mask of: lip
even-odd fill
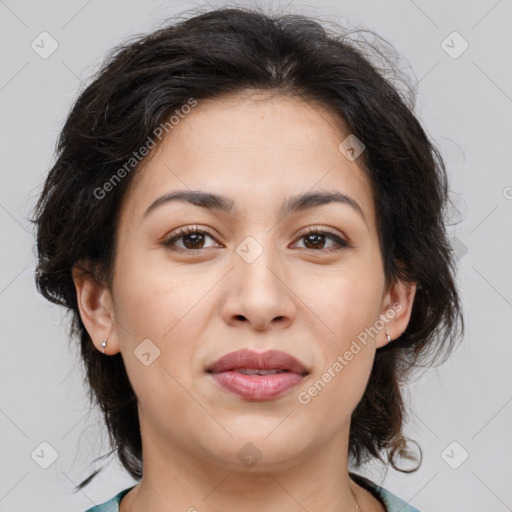
[[[255,369],[272,370],[270,369],[285,370],[299,374],[307,374],[308,372],[305,367],[299,360],[287,353],[276,350],[270,350],[260,353],[246,349],[233,352],[227,354],[216,361],[209,366],[206,371],[210,373],[218,373],[226,371],[242,369]]]
[[[282,351],[272,350],[261,353],[245,349],[229,353],[210,365],[206,371],[221,387],[245,399],[257,401],[269,400],[281,396],[300,383],[309,373],[305,367],[298,359]],[[264,375],[249,375],[239,372],[244,369],[253,370],[282,370],[283,373]]]

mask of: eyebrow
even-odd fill
[[[235,205],[234,201],[227,197],[212,193],[194,190],[187,191],[176,191],[165,194],[155,200],[144,212],[143,219],[151,212],[162,205],[172,201],[185,201],[197,206],[210,210],[222,212],[232,213]],[[339,203],[348,205],[361,216],[367,225],[367,220],[363,211],[359,204],[351,197],[339,192],[311,192],[290,197],[282,206],[280,210],[280,216],[285,216],[293,212],[302,211],[332,203]]]

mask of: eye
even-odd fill
[[[350,244],[345,240],[335,233],[327,230],[323,230],[316,228],[309,228],[306,232],[302,233],[299,239],[306,239],[306,248],[313,250],[323,250],[329,252],[340,250],[340,249],[350,247]],[[330,239],[334,241],[334,244],[327,249],[318,246],[324,245],[326,239]]]
[[[209,231],[198,229],[196,225],[193,227],[189,227],[183,228],[174,233],[172,237],[163,241],[162,244],[172,250],[187,252],[194,252],[203,248],[205,236],[213,239],[213,235],[211,235]],[[185,247],[176,247],[176,242],[182,239],[185,241]]]
[[[176,251],[194,253],[204,248],[205,236],[215,240],[214,236],[207,230],[200,229],[196,226],[183,228],[172,234],[172,236],[161,243],[171,250]],[[307,231],[302,233],[298,240],[305,239],[305,248],[314,251],[333,252],[345,248],[352,247],[349,243],[334,232],[329,231],[316,228],[309,228]],[[321,246],[325,245],[327,239],[331,239],[334,243],[327,249]],[[176,242],[183,242],[183,246],[178,246]]]

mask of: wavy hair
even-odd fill
[[[357,466],[375,458],[401,471],[411,472],[396,465],[400,458],[418,461],[409,451],[403,429],[408,413],[401,390],[416,368],[427,368],[446,359],[454,347],[459,328],[462,339],[464,324],[455,279],[455,259],[445,231],[448,182],[443,159],[414,114],[415,90],[391,63],[395,50],[379,36],[371,43],[363,34],[374,34],[368,30],[351,31],[339,25],[299,14],[263,12],[260,8],[225,7],[175,18],[148,35],[139,35],[112,49],[88,86],[80,94],[71,109],[58,140],[55,163],[49,171],[32,218],[37,228],[37,249],[36,288],[45,298],[66,308],[71,314],[70,337],[78,336],[91,405],[99,405],[104,416],[112,450],[103,458],[113,453],[134,479],[142,479],[142,448],[136,396],[128,378],[120,353],[106,358],[94,346],[80,316],[71,268],[79,265],[108,287],[111,283],[119,213],[125,192],[137,171],[137,166],[100,201],[94,193],[124,164],[154,131],[192,98],[209,99],[258,90],[277,95],[300,98],[323,107],[335,115],[343,132],[357,136],[366,146],[357,163],[370,179],[376,210],[380,249],[387,284],[400,279],[418,284],[410,319],[404,334],[378,350],[364,395],[352,414],[349,441],[349,457]],[[102,467],[76,486],[76,491],[89,484]]]

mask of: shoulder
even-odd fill
[[[134,486],[125,489],[121,491],[111,499],[101,504],[96,505],[88,509],[84,512],[119,512],[119,506],[122,499]]]
[[[385,506],[387,512],[420,512],[420,511],[387,490],[365,477],[350,472],[349,475],[356,483],[370,492]]]

